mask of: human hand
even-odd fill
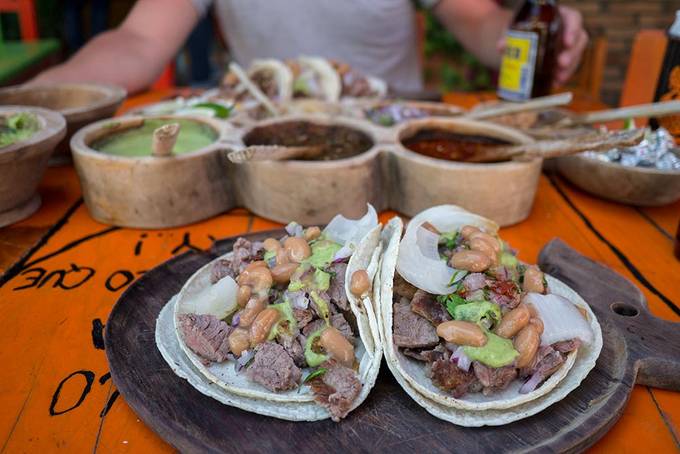
[[[561,38],[562,42],[560,53],[557,57],[557,67],[554,73],[554,83],[559,86],[565,83],[573,74],[577,69],[588,41],[588,36],[583,27],[583,22],[581,13],[577,10],[566,6],[559,6],[559,11],[562,22]]]

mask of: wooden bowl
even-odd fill
[[[169,116],[143,117],[126,116],[97,122],[77,131],[70,143],[76,169],[80,179],[85,202],[92,216],[100,222],[121,226],[141,228],[164,228],[188,224],[208,218],[236,206],[230,180],[226,171],[226,143],[229,126],[225,123],[207,117]],[[139,125],[145,118],[166,119],[178,118],[200,122],[208,125],[219,134],[214,144],[194,151],[168,157],[130,157],[113,155],[94,150],[89,146],[93,141],[106,135]]]
[[[23,219],[34,213],[40,207],[40,198],[36,191],[38,185],[44,173],[50,156],[59,142],[66,135],[66,120],[57,112],[40,108],[22,106],[4,105],[0,107],[0,115],[5,116],[20,112],[29,112],[37,115],[42,127],[28,139],[0,148],[0,228]]]
[[[626,204],[641,206],[658,206],[672,203],[680,199],[680,171],[661,170],[650,168],[632,167],[606,162],[580,155],[557,158],[557,169],[566,178],[575,185],[590,193],[603,198]]]
[[[514,224],[526,219],[530,212],[536,192],[541,169],[542,159],[538,158],[530,161],[511,161],[495,163],[471,163],[443,160],[418,154],[403,146],[402,141],[420,130],[433,128],[462,134],[479,135],[503,140],[515,144],[530,143],[533,139],[517,130],[490,123],[456,118],[429,118],[406,122],[396,129],[396,144],[391,155],[387,156],[387,168],[393,169],[390,193],[390,206],[410,217],[430,206],[442,204],[455,204],[491,219],[503,226]]]
[[[365,136],[373,143],[368,149],[349,158],[325,161],[304,161],[300,160],[251,162],[243,164],[231,164],[234,181],[239,194],[239,203],[259,215],[284,223],[293,220],[307,225],[327,223],[337,212],[352,217],[358,217],[366,212],[366,204],[370,203],[379,210],[386,207],[387,198],[384,191],[382,174],[378,157],[380,146],[385,140],[385,132],[372,128],[364,122],[353,119],[297,115],[262,121],[241,131],[240,140],[241,146],[252,145],[252,138],[265,128],[279,128],[283,131],[291,124],[302,123],[319,126],[342,126]]]
[[[108,85],[76,83],[12,86],[0,89],[0,105],[9,104],[41,107],[56,111],[63,115],[67,123],[67,135],[59,145],[52,159],[50,164],[58,164],[70,161],[69,141],[71,136],[79,129],[93,122],[112,116],[126,97],[126,92],[123,88]]]

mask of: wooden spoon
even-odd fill
[[[485,119],[522,112],[541,110],[545,110],[554,107],[566,105],[572,101],[573,95],[570,91],[559,94],[536,98],[525,102],[517,103],[501,103],[497,106],[474,110],[465,114],[463,117],[478,120]]]
[[[646,118],[654,116],[660,117],[662,116],[680,113],[680,101],[677,100],[673,101],[669,101],[638,105],[585,113],[569,116],[559,120],[553,125],[557,127],[565,127],[579,125],[591,124],[631,118]]]
[[[305,158],[309,159],[322,155],[323,147],[318,145],[306,146],[290,146],[268,145],[257,145],[238,150],[232,151],[228,154],[228,158],[231,162],[239,164],[254,161],[280,161],[292,159]]]
[[[619,147],[626,147],[638,144],[644,136],[644,129],[635,129],[610,132],[606,133],[598,133],[567,140],[541,141],[526,144],[506,146],[483,147],[465,160],[469,162],[496,162],[511,159],[520,160],[538,157],[549,158],[568,155],[586,151],[603,151]]]

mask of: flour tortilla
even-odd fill
[[[273,73],[278,91],[278,95],[275,101],[280,102],[288,102],[292,97],[293,75],[289,67],[279,60],[273,59],[259,59],[253,61],[248,69],[248,76],[252,79],[258,72],[269,72]]]
[[[210,284],[210,272],[214,261],[199,270],[191,277],[180,291],[174,304],[172,318],[159,318],[157,324],[157,333],[172,330],[177,340],[177,344],[185,361],[177,361],[176,354],[168,354],[179,366],[173,367],[176,373],[184,378],[189,379],[190,373],[185,366],[187,362],[191,364],[192,369],[201,374],[205,380],[189,380],[200,392],[213,397],[217,394],[222,396],[219,400],[246,410],[290,420],[316,420],[330,417],[327,411],[315,403],[311,387],[304,385],[299,389],[282,392],[273,392],[248,379],[244,371],[236,373],[234,360],[204,365],[199,357],[187,347],[178,328],[178,316],[185,312],[184,307],[191,298]],[[373,299],[378,292],[377,285],[373,286],[370,293],[358,298],[349,292],[349,282],[353,272],[360,269],[366,269],[372,282],[378,271],[382,247],[380,240],[381,225],[378,225],[363,238],[350,258],[346,274],[346,289],[351,310],[356,318],[359,334],[355,351],[359,364],[358,377],[362,385],[362,390],[353,405],[352,410],[363,402],[374,385],[379,370],[382,353],[378,330],[378,320]],[[288,410],[292,406],[300,406],[300,414],[291,415]],[[159,349],[173,352],[167,339]],[[260,402],[255,408],[247,402]],[[219,258],[230,258],[230,252]],[[310,406],[315,408],[309,412],[304,409]],[[181,375],[178,370],[184,371]]]
[[[550,276],[546,276],[550,292],[566,297],[575,304],[586,310],[595,339],[591,345],[583,346],[577,351],[570,353],[564,365],[536,390],[526,394],[517,393],[522,383],[518,379],[504,391],[488,396],[478,393],[468,394],[460,398],[456,398],[436,387],[426,375],[423,363],[403,355],[394,344],[392,332],[393,316],[392,304],[393,292],[393,280],[395,271],[402,228],[401,220],[395,218],[387,224],[384,234],[390,235],[383,258],[379,277],[380,293],[378,297],[380,304],[380,331],[383,342],[387,364],[404,389],[432,414],[462,425],[483,425],[500,424],[525,417],[535,413],[562,398],[566,393],[556,400],[554,396],[561,395],[550,393],[564,380],[567,384],[560,389],[573,390],[594,366],[602,346],[601,330],[594,314],[587,304],[578,294],[565,284]],[[540,405],[533,403],[544,396]],[[525,406],[523,412],[518,412],[519,406]],[[466,411],[473,412],[474,417],[467,415]],[[505,412],[500,411],[509,408],[513,410]]]
[[[325,101],[334,102],[338,101],[340,97],[342,89],[342,85],[340,77],[331,64],[326,59],[318,57],[301,56],[297,60],[301,67],[310,69],[316,73],[319,77],[319,81],[321,85],[321,91]]]

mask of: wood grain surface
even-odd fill
[[[30,219],[0,230],[4,275],[0,275],[0,360],[4,366],[0,370],[0,444],[2,452],[142,452],[152,454],[171,451],[170,447],[131,410],[112,383],[102,343],[102,329],[112,307],[126,287],[156,265],[187,250],[209,248],[213,239],[281,227],[238,208],[215,218],[183,228],[159,230],[116,229],[94,222],[82,203],[79,185],[72,167],[49,168],[39,190],[44,205]],[[559,237],[582,254],[605,264],[632,281],[643,292],[652,314],[669,321],[680,322],[680,262],[672,256],[673,238],[680,219],[680,202],[662,207],[638,209],[601,200],[578,190],[558,177],[544,174],[540,177],[536,201],[526,222],[500,230],[502,237],[519,250],[521,260],[536,263],[539,251],[554,237]],[[678,452],[680,427],[680,393],[636,384],[619,420],[589,452]],[[127,108],[176,95],[173,91],[151,93],[134,99]],[[447,99],[467,107],[492,95],[450,95]],[[95,274],[82,284],[72,266],[94,268]],[[597,106],[578,96],[571,107],[577,110],[593,110]],[[386,212],[379,215],[383,222],[395,213]],[[398,453],[402,445],[396,444],[390,449]]]
[[[486,428],[463,428],[438,420],[413,403],[394,381],[384,364],[377,383],[367,402],[352,413],[340,425],[331,422],[295,423],[248,413],[216,402],[193,389],[173,373],[155,348],[155,322],[160,310],[194,272],[214,258],[231,250],[235,237],[216,243],[213,254],[191,251],[154,268],[126,290],[114,307],[107,323],[105,346],[114,383],[138,415],[172,445],[185,452],[240,452],[245,444],[256,451],[285,450],[303,453],[360,451],[388,452],[394,449],[421,452],[449,452],[452,445],[459,452],[488,451],[519,452],[576,452],[593,445],[618,419],[636,382],[680,391],[680,324],[663,321],[649,315],[641,293],[631,283],[612,271],[582,256],[559,240],[552,241],[540,253],[541,267],[566,282],[590,302],[603,328],[604,345],[596,366],[581,385],[564,399],[535,416],[505,426]],[[261,240],[271,235],[260,233],[247,237]],[[260,431],[256,439],[250,435]]]

